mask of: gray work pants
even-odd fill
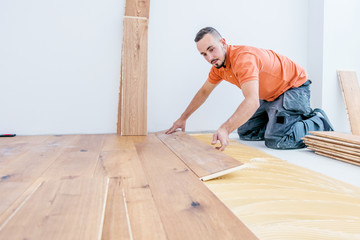
[[[260,100],[260,106],[252,117],[243,125],[238,128],[238,132],[240,139],[253,141],[260,140],[265,140],[265,145],[270,148],[279,149],[294,149],[306,147],[301,139],[310,131],[327,131],[332,130],[324,120],[324,119],[312,111],[310,107],[310,88],[311,81],[309,80],[299,87],[289,89],[273,101]]]

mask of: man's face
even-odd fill
[[[206,34],[201,40],[196,43],[198,49],[201,55],[211,64],[217,68],[221,68],[221,67],[225,66],[226,54],[226,43],[224,38],[218,40],[215,38],[210,34]]]

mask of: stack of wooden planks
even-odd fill
[[[304,142],[310,150],[314,150],[317,154],[332,158],[360,166],[360,136],[356,135],[342,133],[330,131],[317,131],[313,132],[309,132],[313,135],[305,135]]]
[[[154,133],[147,136],[120,136],[113,134],[107,135],[28,136],[0,139],[0,239],[144,239],[148,240],[169,239],[257,239],[255,235],[210,191],[193,171],[168,147]],[[191,142],[200,155],[203,151],[200,140]],[[208,157],[209,162],[215,162]]]

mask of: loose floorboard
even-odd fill
[[[360,136],[351,134],[343,133],[332,131],[315,131],[313,132],[309,132],[312,134],[318,136],[335,140],[342,141],[348,143],[355,144],[360,146]]]
[[[202,142],[194,138],[183,132],[178,131],[172,134],[158,133],[155,135],[165,144],[188,166],[201,180],[207,180],[221,176],[240,169],[242,164],[242,163],[229,156]]]

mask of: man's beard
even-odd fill
[[[219,69],[225,66],[225,58],[224,61],[219,65],[218,66],[214,65],[217,69]]]

